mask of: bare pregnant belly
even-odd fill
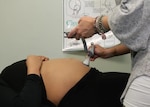
[[[90,67],[85,66],[80,60],[73,59],[71,58],[67,58],[69,59],[63,58],[65,59],[52,59],[43,63],[41,70],[41,74],[44,82],[45,87],[48,100],[49,100],[55,104],[56,105],[58,105],[61,100],[68,91],[90,70]]]

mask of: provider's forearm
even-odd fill
[[[130,52],[130,49],[123,44],[118,44],[120,45],[117,45],[111,48],[109,48],[105,51],[107,51],[111,54],[110,55],[109,57],[121,55],[126,54]]]

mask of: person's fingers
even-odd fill
[[[47,57],[46,56],[45,61],[48,61],[50,59]]]
[[[68,32],[70,33],[66,36],[69,38],[74,38],[76,36],[77,28],[73,28],[75,29],[71,30],[71,32]]]
[[[105,34],[101,34],[102,39],[105,40],[106,39],[106,35]]]
[[[80,18],[78,22],[78,25],[80,23],[82,18]]]
[[[49,59],[49,58],[44,56],[40,56],[42,61],[50,60]]]
[[[81,38],[79,34],[76,34],[75,38],[77,39],[75,40],[79,40]]]
[[[94,61],[99,57],[97,56],[93,56],[95,57],[91,57],[90,60],[90,61]]]

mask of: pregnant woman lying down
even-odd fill
[[[126,85],[127,80],[129,75],[128,73],[112,72],[114,71],[108,72],[102,72],[94,68],[86,66],[78,59],[70,58],[48,59],[47,57],[31,55],[27,57],[27,60],[19,61],[5,68],[2,72],[0,76],[0,106],[3,107],[112,107],[123,107],[120,101],[120,97]]]

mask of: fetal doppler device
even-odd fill
[[[86,53],[86,57],[84,61],[83,60],[83,64],[87,65],[88,67],[90,64],[90,58],[94,56],[94,43],[92,41],[90,48],[88,49],[86,41],[84,38],[81,38],[83,44],[84,50]],[[67,35],[65,36],[63,36],[67,38],[67,36],[69,33],[70,32],[63,32]]]
[[[86,42],[84,38],[82,38],[83,46],[84,46],[84,50],[87,54],[85,60],[84,59],[83,64],[87,65],[88,67],[90,64],[90,58],[94,56],[94,43],[91,43],[91,45],[89,49],[90,50],[88,50]]]

